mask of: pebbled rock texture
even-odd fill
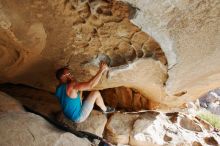
[[[44,0],[30,1],[26,0],[20,3],[13,1],[2,0],[0,7],[1,20],[0,27],[0,53],[2,57],[0,59],[0,67],[1,83],[5,82],[20,83],[49,91],[54,91],[57,83],[54,74],[55,70],[66,65],[71,69],[74,76],[80,81],[84,81],[89,79],[95,74],[98,69],[98,65],[100,61],[106,61],[111,68],[107,77],[103,77],[102,82],[94,89],[103,89],[122,86],[131,87],[138,90],[146,96],[155,101],[160,101],[161,96],[157,98],[158,94],[156,94],[155,90],[162,95],[166,93],[164,92],[163,85],[167,78],[167,61],[165,56],[158,43],[149,35],[145,33],[139,28],[130,22],[129,18],[133,16],[136,9],[125,3],[117,1],[104,1],[100,0],[94,1],[75,1],[55,0],[42,1]],[[144,82],[140,81],[144,78]]]
[[[106,126],[106,139],[114,144],[135,145],[141,146],[152,145],[196,145],[220,145],[220,133],[215,131],[213,127],[209,123],[205,122],[197,117],[196,118],[192,116],[177,112],[169,113],[165,113],[154,111],[146,111],[141,113],[126,113],[128,114],[120,113],[116,113],[112,115],[108,122]]]

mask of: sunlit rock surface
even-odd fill
[[[151,145],[196,145],[194,144],[203,145],[209,145],[207,144],[216,145],[220,145],[220,133],[215,132],[213,127],[200,119],[196,118],[192,116],[181,113],[176,112],[172,113],[163,113],[155,111],[146,111],[148,112],[128,114],[118,113],[114,114],[109,120],[107,124],[106,137],[108,140],[115,144],[125,144],[142,146]]]
[[[95,89],[99,89],[111,87],[125,86],[133,88],[137,90],[142,93],[145,97],[147,97],[152,100],[163,103],[163,100],[162,100],[165,95],[165,91],[163,87],[163,82],[165,82],[167,76],[166,75],[166,68],[164,68],[160,62],[157,62],[152,59],[140,59],[122,68],[116,68],[110,69],[108,73],[102,78],[99,85],[95,87]],[[166,102],[165,99],[164,102]]]
[[[147,0],[122,0],[131,4],[132,6],[137,8],[137,14],[130,20],[144,31],[152,36],[159,43],[167,58],[169,67],[169,77],[166,83],[166,91],[169,96],[175,96],[182,98],[195,99],[210,90],[220,86],[220,72],[219,68],[220,58],[218,57],[220,54],[220,14],[220,0],[215,0],[211,1],[207,0],[198,0],[194,1],[188,0],[181,1]]]
[[[9,146],[21,145],[36,146],[36,145],[43,146],[53,145],[66,146],[90,146],[91,144],[88,140],[79,138],[72,134],[67,132],[62,131],[57,129],[51,125],[44,119],[43,118],[33,114],[24,112],[25,113],[9,113],[1,114],[0,117],[0,134],[1,138],[0,141],[0,145]]]

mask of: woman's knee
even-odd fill
[[[92,91],[88,96],[86,99],[88,101],[94,103],[98,97],[100,93],[98,92],[100,91]]]
[[[81,123],[85,121],[87,119],[83,118],[79,118],[79,119],[73,121],[76,123]]]

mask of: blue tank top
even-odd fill
[[[65,115],[66,116],[70,119],[73,120],[77,120],[80,116],[81,110],[82,104],[81,106],[81,101],[79,92],[77,93],[77,97],[75,98],[71,98],[66,94],[66,90],[67,84],[62,84],[57,87],[55,95],[57,96],[62,108]]]

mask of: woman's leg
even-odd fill
[[[96,100],[95,101],[96,105],[100,107],[102,110],[102,111],[106,111],[106,107],[104,103],[103,99],[99,91],[95,91]]]

